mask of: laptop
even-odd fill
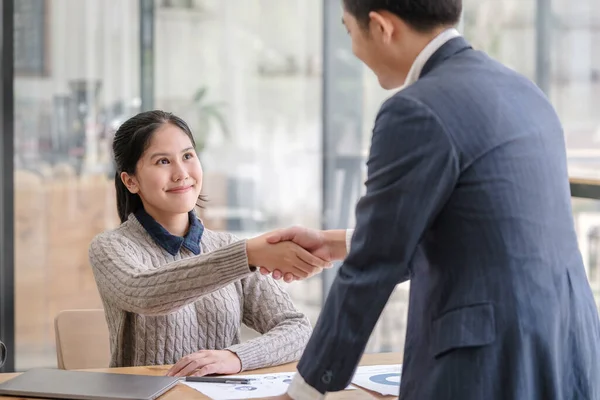
[[[10,380],[0,384],[0,395],[20,397],[55,399],[108,400],[154,400],[177,384],[180,378],[174,377],[120,374],[92,372],[71,371],[55,369],[32,369]]]

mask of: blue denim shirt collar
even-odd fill
[[[141,207],[135,214],[136,218],[156,243],[162,247],[173,256],[179,252],[182,246],[198,256],[201,252],[200,241],[204,230],[204,226],[198,218],[193,210],[189,212],[189,218],[190,226],[188,232],[184,237],[176,236],[171,234]]]

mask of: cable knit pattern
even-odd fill
[[[306,317],[295,308],[289,296],[276,281],[251,270],[248,264],[245,240],[238,240],[233,235],[205,230],[200,241],[203,254],[196,256],[184,247],[174,257],[156,243],[132,214],[127,221],[114,230],[100,234],[93,239],[89,251],[90,261],[103,303],[110,333],[111,367],[173,364],[186,355],[202,349],[227,349],[237,354],[242,363],[242,371],[286,363],[299,359],[311,333],[311,327]],[[240,344],[240,328],[242,322],[263,335]]]

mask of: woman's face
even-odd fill
[[[138,162],[135,175],[130,175],[124,172],[120,175],[125,185],[131,192],[139,195],[146,211],[153,216],[159,215],[187,213],[193,209],[201,192],[203,175],[201,165],[191,141],[184,131],[175,125],[166,123],[154,133],[149,145]]]

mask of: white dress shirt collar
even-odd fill
[[[431,41],[427,45],[419,54],[413,63],[402,88],[403,89],[416,82],[419,78],[423,68],[432,55],[442,47],[446,43],[453,38],[461,36],[457,30],[453,28],[450,28],[442,32]]]

